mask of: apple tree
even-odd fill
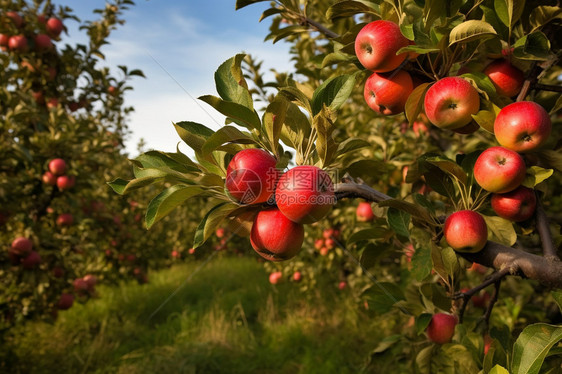
[[[562,289],[562,265],[557,251],[562,241],[560,229],[562,158],[560,136],[560,38],[562,10],[555,2],[497,0],[493,1],[353,0],[277,0],[260,17],[272,22],[266,40],[290,42],[295,72],[276,72],[269,82],[254,57],[239,54],[221,64],[214,75],[217,94],[198,98],[226,116],[225,126],[216,131],[189,120],[174,123],[179,136],[193,152],[151,153],[134,160],[135,179],[117,179],[109,184],[121,194],[151,185],[164,187],[147,205],[146,224],[150,228],[176,208],[200,199],[211,205],[192,236],[194,248],[202,246],[219,226],[231,234],[249,236],[246,246],[253,249],[271,272],[272,285],[288,278],[309,290],[320,277],[332,277],[335,286],[353,293],[365,313],[386,317],[387,339],[374,345],[366,367],[389,368],[399,372],[518,373],[556,372],[561,366],[560,356]],[[236,0],[237,10],[265,0]]]
[[[153,230],[147,235],[141,215],[146,197],[140,192],[122,200],[104,182],[130,172],[122,141],[128,132],[127,115],[133,109],[125,106],[124,95],[130,88],[130,79],[144,74],[139,70],[131,70],[123,66],[113,73],[103,65],[103,48],[113,30],[124,22],[123,14],[134,2],[127,0],[113,0],[97,11],[98,20],[81,22],[67,6],[56,7],[49,1],[24,1],[0,0],[0,83],[0,239],[3,247],[0,253],[0,330],[4,332],[16,323],[35,318],[53,319],[59,311],[96,296],[95,285],[97,281],[114,282],[124,278],[147,282],[147,269],[170,265],[172,251],[185,252],[182,230],[188,230],[191,222],[200,217],[200,210],[179,209],[171,218],[183,224],[169,224],[166,230]],[[86,44],[65,44],[66,26],[75,23],[87,36]]]

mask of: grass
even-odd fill
[[[152,274],[149,285],[128,283],[115,287],[99,287],[100,298],[61,313],[56,324],[34,323],[15,329],[2,348],[0,371],[7,370],[11,373],[239,373],[358,373],[369,352],[384,333],[372,325],[377,322],[365,319],[357,309],[351,294],[339,291],[333,284],[319,284],[315,291],[304,296],[290,281],[276,286],[271,286],[261,265],[249,258],[215,258],[187,282],[187,278],[196,268],[196,264],[181,265]],[[166,303],[161,305],[179,287],[179,291]]]

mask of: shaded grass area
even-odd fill
[[[14,330],[2,348],[0,370],[12,373],[212,373],[358,373],[370,351],[385,334],[377,322],[362,315],[349,292],[340,292],[332,283],[321,284],[305,297],[294,283],[287,282],[274,286],[268,283],[266,274],[261,265],[249,258],[215,258],[186,283],[186,278],[195,270],[196,264],[179,265],[151,275],[151,283],[144,285],[129,283],[114,287],[99,287],[100,298],[61,313],[56,324],[32,323]],[[166,304],[161,305],[178,287],[182,287]]]

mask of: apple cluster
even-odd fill
[[[48,165],[48,170],[43,174],[42,179],[43,182],[48,185],[54,186],[56,185],[60,191],[67,190],[75,186],[75,177],[71,175],[66,174],[67,169],[67,165],[64,159],[57,158],[50,161]]]
[[[292,258],[300,251],[304,240],[304,224],[314,223],[327,215],[335,201],[333,183],[327,172],[315,166],[307,165],[297,166],[283,173],[276,169],[277,159],[263,149],[245,149],[234,155],[227,168],[225,187],[230,197],[241,204],[268,204],[255,216],[250,235],[251,244],[254,250],[265,259],[273,261],[280,261]]]
[[[11,51],[15,53],[25,53],[30,49],[38,53],[45,53],[53,48],[52,40],[57,40],[64,28],[62,21],[55,17],[47,18],[44,14],[37,15],[37,24],[41,30],[30,30],[26,29],[26,22],[20,14],[14,11],[8,11],[2,15],[2,33],[0,33],[0,49],[3,51]]]
[[[328,228],[323,230],[322,237],[315,239],[314,244],[314,248],[319,251],[320,255],[324,256],[328,255],[329,251],[336,247],[337,241],[341,239],[341,231],[336,228]]]
[[[33,243],[31,239],[24,237],[16,237],[12,242],[9,251],[9,256],[11,261],[13,265],[21,265],[22,268],[28,270],[32,270],[36,268],[41,262],[41,257],[39,253],[33,250]]]

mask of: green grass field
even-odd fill
[[[129,283],[114,287],[99,287],[100,298],[60,313],[57,324],[33,323],[14,330],[2,349],[3,367],[11,373],[297,373],[358,373],[384,333],[375,320],[361,315],[349,290],[339,291],[332,281],[323,285],[321,280],[315,290],[304,295],[294,283],[287,282],[274,286],[268,283],[268,277],[261,265],[251,258],[214,258],[190,279],[185,281],[197,267],[196,263],[180,265],[150,275],[150,284]],[[176,294],[162,306],[163,302],[177,290]]]

